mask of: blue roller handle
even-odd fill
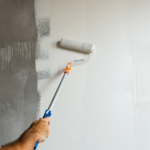
[[[48,117],[52,116],[51,115],[51,111],[47,109],[46,109],[45,113],[43,117],[43,118]],[[36,150],[36,149],[38,145],[38,141],[35,145],[34,150]]]

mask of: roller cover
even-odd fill
[[[67,39],[62,38],[60,42],[60,45],[61,47],[70,49],[80,51],[87,53],[92,53],[94,49],[94,45],[90,43],[80,42]]]

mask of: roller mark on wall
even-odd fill
[[[38,86],[39,84],[40,86],[40,81],[46,79],[50,79],[49,62],[49,49],[42,43],[40,42],[42,41],[49,36],[50,36],[50,20],[49,13],[47,16],[47,12],[46,9],[42,9],[42,7],[46,5],[46,2],[44,1],[40,1],[36,0],[35,3],[35,9],[36,15],[35,13],[36,19],[37,33],[38,37],[38,41],[36,51],[36,62],[39,62],[36,65],[37,72]],[[39,65],[39,64],[43,64],[43,59],[46,62],[44,66],[44,67]],[[40,92],[39,85],[38,87],[39,92]],[[40,46],[42,45],[43,47]]]
[[[36,43],[34,42],[0,42],[0,65],[1,71],[5,71],[3,72],[10,71],[14,71],[12,70],[18,67],[18,66],[22,66],[22,67],[27,64],[32,64],[34,62],[35,56],[35,51],[34,53]]]
[[[50,33],[50,25],[49,27],[50,23],[50,19],[46,17],[45,17],[43,18],[42,18],[38,20],[37,21],[37,25],[38,35],[40,35],[40,37],[48,36]]]
[[[37,72],[37,79],[39,80],[46,79],[50,79],[50,72],[48,71],[41,71]]]
[[[49,55],[47,51],[42,51],[41,49],[37,48],[36,53],[36,59],[38,60],[42,59],[40,60],[48,60],[49,59]]]

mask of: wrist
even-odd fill
[[[18,145],[22,147],[22,150],[23,150],[26,149],[24,150],[28,149],[29,145],[31,147],[32,146],[33,147],[35,145],[39,138],[39,134],[37,132],[33,132],[28,130],[29,131],[27,131],[22,135],[18,141]]]

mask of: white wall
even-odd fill
[[[41,117],[48,106],[63,74],[63,70],[68,62],[73,59],[84,58],[88,56],[84,54],[59,48],[56,44],[62,37],[74,40],[89,42],[95,44],[95,56],[93,60],[83,64],[79,64],[73,67],[72,70],[67,78],[55,105],[53,109],[51,120],[51,134],[48,140],[39,146],[39,149],[62,150],[146,150],[150,149],[150,108],[149,97],[150,99],[149,89],[150,73],[149,69],[150,63],[149,58],[150,42],[150,0],[139,1],[131,0],[79,0],[43,0],[39,2],[38,7],[41,8],[41,16],[44,14],[50,17],[51,35],[39,40],[41,47],[49,52],[49,62],[37,63],[37,68],[47,65],[47,69],[50,70],[50,79],[39,81],[38,89],[41,91]]]

